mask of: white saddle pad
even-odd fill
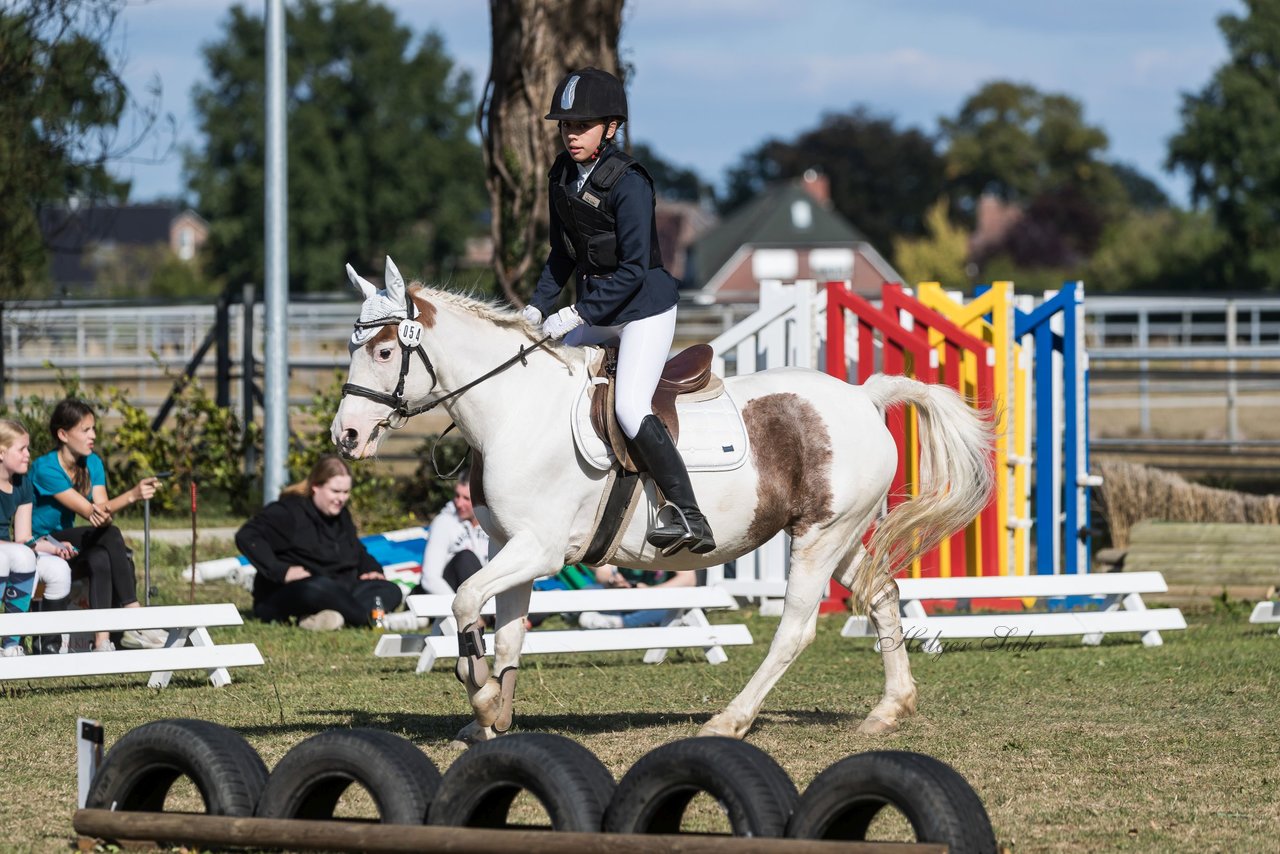
[[[689,471],[722,471],[736,469],[744,463],[748,446],[747,435],[740,411],[726,390],[714,399],[690,402],[678,397],[679,438],[677,445]],[[578,451],[589,464],[600,470],[607,470],[613,466],[615,459],[611,449],[595,432],[590,418],[590,379],[588,375],[576,399],[571,417],[573,434]]]

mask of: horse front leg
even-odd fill
[[[532,583],[524,582],[499,594],[496,599],[497,623],[495,642],[494,668],[497,676],[488,680],[471,698],[479,725],[492,728],[497,734],[503,734],[510,728],[512,721],[516,676],[526,627],[525,621],[528,614]]]
[[[866,735],[879,735],[891,733],[897,729],[901,720],[914,714],[917,706],[917,688],[911,675],[906,640],[902,633],[899,605],[899,591],[896,582],[890,578],[873,603],[870,616],[878,637],[885,670],[885,687],[883,697],[857,729],[858,733]]]
[[[546,558],[534,544],[513,538],[486,566],[461,585],[454,599],[453,610],[459,628],[459,655],[455,672],[467,691],[469,701],[475,714],[475,721],[460,732],[454,742],[464,745],[492,738],[509,728],[516,672],[524,633],[524,617],[527,612],[532,580],[548,571],[543,564],[556,561],[555,557]],[[495,667],[497,678],[491,675],[485,656],[483,625],[480,615],[482,604],[494,596],[498,597],[498,630],[495,637]]]

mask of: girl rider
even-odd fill
[[[645,168],[615,146],[618,128],[627,118],[627,101],[621,81],[608,72],[590,67],[569,74],[557,87],[546,120],[557,120],[566,151],[558,156],[550,172],[551,247],[548,259],[524,316],[532,325],[542,324],[543,333],[572,345],[617,343],[619,350],[616,380],[616,415],[637,462],[649,473],[678,518],[649,532],[648,542],[668,554],[683,548],[702,555],[716,548],[712,532],[696,501],[684,463],[664,426],[651,412],[651,401],[673,341],[679,283],[663,266],[655,226],[653,183]],[[553,310],[562,288],[574,279],[578,302],[547,316]]]

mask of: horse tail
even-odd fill
[[[876,374],[860,386],[882,413],[892,405],[914,404],[918,416],[920,449],[920,495],[897,506],[878,523],[867,547],[868,557],[859,567],[852,584],[854,608],[866,611],[894,573],[973,520],[988,505],[995,483],[990,454],[995,441],[995,412],[973,409],[957,392],[943,385],[923,383],[907,377]]]

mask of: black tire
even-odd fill
[[[796,806],[786,835],[793,838],[862,841],[873,819],[886,805],[898,809],[910,823],[918,842],[946,843],[953,854],[993,854],[998,849],[992,826],[980,797],[957,771],[934,757],[907,751],[874,751],[848,757],[830,766],[813,780]]]
[[[91,784],[86,803],[89,808],[125,811],[160,812],[174,782],[184,776],[190,779],[201,794],[207,815],[247,817],[253,815],[268,776],[266,766],[252,746],[239,734],[223,726],[206,721],[189,719],[165,719],[142,725],[124,734],[109,750]]]
[[[389,732],[358,728],[327,730],[309,738],[292,748],[272,770],[258,804],[258,817],[323,820],[332,819],[337,802],[352,784],[358,784],[368,792],[377,808],[381,824],[424,824],[430,804],[440,783],[441,775],[432,761],[413,742]]]
[[[784,770],[766,753],[747,743],[727,737],[694,737],[666,744],[641,757],[621,780],[605,815],[604,830],[611,833],[678,834],[688,804],[702,791],[716,798],[725,810],[734,836],[782,837],[798,797],[796,788]]]
[[[604,812],[616,785],[613,776],[593,753],[568,737],[544,733],[520,733],[473,745],[447,769],[430,812],[430,824],[478,828],[509,828],[510,806],[521,791],[527,791],[541,802],[555,831],[600,832]]]

